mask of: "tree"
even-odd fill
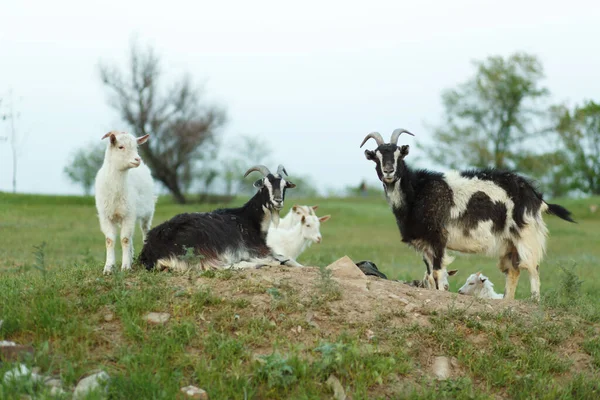
[[[562,163],[560,173],[571,178],[569,188],[573,190],[579,190],[587,194],[600,195],[600,104],[588,100],[582,106],[575,106],[571,111],[565,106],[555,106],[551,108],[556,130],[565,149],[565,162]]]
[[[204,147],[212,143],[217,130],[225,124],[226,112],[219,107],[201,102],[202,91],[193,84],[191,78],[186,75],[178,79],[169,89],[161,91],[161,79],[163,75],[160,66],[160,60],[151,47],[143,49],[133,41],[130,51],[129,72],[124,72],[117,68],[101,64],[100,73],[103,84],[107,87],[110,94],[109,105],[117,111],[136,136],[150,135],[150,141],[140,148],[141,155],[153,172],[153,176],[165,186],[179,203],[185,203],[185,190],[191,183],[197,161],[202,159]]]
[[[85,195],[90,195],[92,187],[94,186],[95,176],[103,163],[104,157],[104,151],[106,144],[98,142],[98,143],[89,145],[74,152],[70,157],[71,161],[65,167],[63,171],[65,174],[72,182],[81,186]]]
[[[243,135],[232,140],[230,145],[224,147],[230,149],[230,153],[226,155],[222,163],[222,178],[225,184],[225,194],[230,195],[241,192],[246,193],[254,193],[253,185],[254,181],[243,177],[246,170],[254,165],[261,164],[265,165],[272,170],[275,166],[270,166],[269,154],[272,153],[270,146],[263,140],[258,137],[247,135]]]
[[[544,77],[542,65],[535,56],[517,52],[505,59],[499,56],[490,57],[483,61],[474,63],[477,69],[474,77],[461,84],[457,88],[445,91],[441,96],[445,113],[445,123],[434,131],[434,145],[425,147],[431,158],[440,163],[455,168],[467,166],[478,167],[515,168],[520,151],[527,140],[545,131],[536,129],[534,125],[543,112],[537,105],[537,101],[546,98],[550,92],[539,83]]]

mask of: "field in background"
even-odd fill
[[[37,356],[28,362],[48,374],[60,375],[66,390],[91,371],[101,367],[111,375],[110,398],[174,398],[181,387],[192,383],[207,390],[211,398],[288,399],[330,398],[333,392],[326,380],[334,374],[353,399],[373,398],[458,399],[514,398],[581,399],[596,398],[600,392],[600,245],[600,212],[592,213],[589,205],[600,204],[600,198],[552,201],[571,209],[578,224],[572,224],[552,216],[546,217],[550,232],[547,257],[541,265],[542,303],[538,306],[522,299],[513,311],[459,306],[453,301],[434,310],[421,303],[413,312],[390,308],[391,298],[379,306],[377,299],[365,299],[374,311],[360,312],[348,306],[351,296],[322,271],[314,274],[317,284],[301,290],[299,285],[277,278],[277,271],[264,271],[265,279],[238,274],[226,272],[180,276],[142,271],[103,277],[104,243],[91,197],[13,195],[0,193],[0,320],[4,319],[0,339],[34,345]],[[372,259],[389,278],[420,279],[425,269],[420,257],[401,242],[395,221],[382,197],[294,200],[300,204],[319,205],[318,215],[332,214],[332,219],[322,225],[323,244],[311,246],[298,260],[305,265],[325,266],[347,254],[355,261]],[[455,292],[469,274],[481,270],[493,280],[497,292],[503,292],[504,280],[493,259],[459,254],[452,266],[460,271],[450,288]],[[214,205],[179,206],[162,197],[157,204],[154,226],[176,214],[218,208]],[[429,363],[436,354],[451,357],[460,365],[448,381],[430,380]],[[27,384],[9,385],[0,383],[0,399],[17,398],[23,393],[38,396],[48,390]],[[171,320],[164,326],[152,326],[141,317],[148,311],[170,312]],[[527,273],[523,273],[516,298],[525,299],[530,295]],[[135,234],[136,255],[141,248],[139,227]],[[12,366],[5,362],[0,365],[0,378]],[[441,299],[425,293],[434,303]],[[286,212],[294,203],[286,200]]]
[[[104,241],[96,215],[93,197],[12,195],[0,193],[0,269],[15,268],[34,263],[34,247],[45,243],[46,265],[50,268],[84,262],[98,264],[99,272],[104,259]],[[339,198],[294,200],[300,204],[319,204],[318,215],[332,214],[332,219],[322,225],[323,243],[313,246],[302,255],[298,261],[305,265],[324,266],[347,254],[354,261],[371,260],[392,279],[421,279],[426,269],[419,255],[402,243],[392,214],[383,198],[370,197],[365,198]],[[541,266],[542,291],[557,284],[556,275],[559,266],[576,266],[576,271],[583,279],[583,289],[590,294],[600,291],[600,210],[592,214],[589,205],[600,204],[600,197],[583,200],[554,200],[573,212],[577,224],[572,224],[550,215],[545,217],[550,231],[547,255]],[[456,291],[469,274],[481,270],[494,282],[498,292],[503,292],[504,278],[496,266],[496,259],[486,257],[459,254],[450,268],[459,269],[459,273],[451,283],[451,290]],[[207,211],[220,207],[216,205],[175,205],[167,198],[161,198],[157,204],[153,227],[181,212]],[[517,292],[518,299],[530,295],[527,274],[523,273]],[[141,234],[138,226],[135,233],[135,250],[137,255],[141,248]],[[227,206],[243,205],[242,198]],[[294,203],[288,200],[283,216]],[[117,259],[120,263],[120,249],[117,245]]]

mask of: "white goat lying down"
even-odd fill
[[[106,248],[106,260],[103,274],[110,274],[115,263],[115,242],[119,225],[122,250],[122,270],[130,270],[134,252],[133,245],[133,237],[136,221],[140,222],[143,240],[150,229],[154,213],[156,198],[154,194],[153,181],[150,170],[143,162],[138,153],[138,146],[148,141],[149,135],[136,138],[131,134],[123,132],[112,131],[104,135],[102,139],[109,138],[103,164],[97,174],[95,181],[95,200],[101,229],[105,236]]]
[[[481,298],[490,299],[502,299],[504,298],[503,294],[499,294],[494,291],[493,284],[485,275],[481,274],[481,272],[477,272],[477,273],[470,275],[467,279],[465,283],[458,291],[459,294],[470,295]]]
[[[300,210],[300,207],[307,207],[314,215],[303,215],[299,217],[299,221],[290,227],[289,229],[281,228],[281,224],[276,229],[272,224],[269,229],[267,237],[267,244],[274,252],[290,258],[295,259],[313,243],[319,243],[323,240],[320,231],[320,223],[330,219],[330,214],[319,218],[314,213],[314,209],[307,206],[295,206]],[[287,218],[290,214],[297,215],[293,209],[286,216]]]

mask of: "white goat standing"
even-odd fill
[[[298,223],[290,229],[270,228],[267,237],[267,244],[274,252],[290,258],[295,259],[313,243],[320,243],[322,239],[320,231],[320,223],[330,219],[330,214],[319,218],[314,215],[303,215],[300,219],[300,223]]]
[[[278,229],[289,229],[293,227],[300,222],[302,216],[307,216],[311,215],[316,216],[315,211],[318,207],[318,205],[313,206],[301,205],[294,205],[286,215],[286,216],[281,219],[277,228]]]
[[[140,220],[143,240],[151,226],[156,198],[153,192],[153,180],[149,169],[142,161],[137,150],[138,145],[145,143],[148,139],[149,135],[137,138],[130,134],[123,132],[112,131],[104,135],[102,139],[110,138],[106,150],[103,164],[97,174],[95,184],[95,198],[101,229],[105,236],[106,244],[106,260],[103,274],[110,274],[115,263],[115,243],[118,227],[121,226],[120,234],[122,250],[122,270],[130,270],[133,258],[133,237],[136,221]]]
[[[468,277],[465,283],[458,291],[459,294],[470,295],[481,298],[492,299],[502,299],[504,298],[503,294],[497,294],[493,288],[493,283],[484,275],[480,272],[476,272],[478,273],[472,274]]]

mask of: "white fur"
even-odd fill
[[[153,181],[149,168],[142,162],[137,150],[138,140],[133,135],[122,132],[112,132],[104,137],[109,139],[106,150],[103,164],[97,174],[95,182],[95,198],[101,229],[105,236],[106,246],[106,260],[103,274],[110,274],[115,263],[115,242],[119,225],[122,250],[122,270],[131,269],[134,251],[133,246],[133,237],[136,221],[139,221],[144,239],[151,226],[156,199],[154,194]],[[140,141],[145,142],[146,138]]]
[[[476,273],[469,276],[466,281],[464,285],[459,289],[458,293],[460,294],[469,295],[481,298],[490,299],[501,299],[504,297],[503,294],[499,294],[494,291],[493,284],[487,277],[480,273]]]
[[[285,229],[270,227],[267,238],[267,245],[272,248],[274,252],[295,260],[299,255],[313,243],[320,243],[322,239],[320,231],[320,221],[325,221],[330,218],[327,216],[319,218],[314,215],[310,215],[301,217],[301,222],[289,229]]]
[[[544,201],[536,215],[527,212],[524,216],[525,226],[519,229],[513,218],[514,203],[503,188],[490,181],[463,177],[456,170],[445,173],[445,179],[453,192],[453,199],[454,205],[451,210],[451,220],[448,226],[448,236],[447,249],[470,253],[485,254],[489,256],[504,256],[511,251],[513,244],[519,258],[519,268],[516,269],[501,258],[499,266],[507,275],[506,288],[506,298],[513,298],[521,268],[527,270],[530,276],[531,292],[533,298],[539,298],[540,286],[538,267],[545,253],[545,247],[548,231],[542,216],[548,207]],[[452,220],[459,218],[466,209],[468,202],[472,195],[479,191],[486,193],[493,202],[500,202],[504,204],[507,210],[504,230],[500,232],[492,232],[492,221],[481,221],[476,228],[467,235]],[[517,236],[511,232],[511,228],[517,231]]]
[[[300,223],[302,216],[315,215],[314,210],[318,207],[316,206],[298,205],[294,205],[286,215],[286,216],[280,219],[279,225],[276,229],[289,229],[296,225]]]

